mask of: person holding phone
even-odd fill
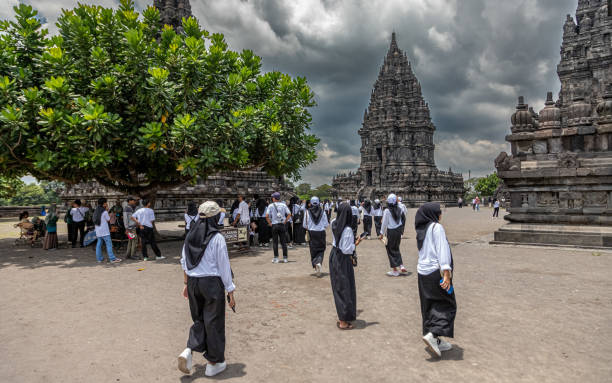
[[[347,203],[341,203],[338,208],[337,217],[331,222],[332,230],[332,249],[330,254],[329,265],[331,285],[338,317],[337,327],[342,330],[351,330],[354,326],[350,323],[356,319],[356,289],[354,273],[353,255],[356,247],[364,239],[361,237],[356,240],[353,233],[352,224],[353,219],[351,206]]]
[[[440,223],[442,213],[439,203],[426,203],[418,209],[415,218],[415,228],[417,235],[417,245],[419,252],[417,269],[419,294],[421,307],[423,328],[423,340],[430,350],[440,358],[441,352],[450,350],[452,346],[449,342],[442,340],[440,336],[454,338],[454,322],[457,308],[452,281],[453,260],[449,244],[443,227]]]
[[[201,352],[208,362],[205,371],[205,376],[214,376],[224,371],[227,367],[224,355],[225,347],[225,290],[228,294],[228,303],[231,308],[235,308],[234,292],[235,288],[232,276],[225,238],[219,231],[218,227],[219,217],[222,210],[216,202],[208,201],[198,207],[199,218],[187,234],[182,251],[181,263],[184,273],[184,285],[182,293],[183,297],[188,300],[193,323],[190,329],[186,349],[178,356],[178,369],[189,375],[192,368],[192,351]]]

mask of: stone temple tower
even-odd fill
[[[463,183],[461,174],[439,171],[435,166],[433,136],[435,127],[431,120],[429,107],[422,95],[421,86],[413,71],[406,55],[398,47],[394,32],[391,37],[391,43],[372,91],[368,108],[365,112],[362,127],[358,132],[361,138],[361,164],[358,172],[336,177],[333,184],[338,197],[349,198],[381,198],[392,192],[402,196],[406,204],[416,206],[428,201],[435,201],[454,204],[463,191]]]
[[[499,176],[504,182],[506,194],[509,198],[509,214],[504,218],[510,222],[495,233],[496,242],[612,248],[612,17],[608,0],[579,0],[575,17],[567,15],[563,28],[563,39],[560,62],[557,71],[561,84],[559,99],[554,102],[552,92],[547,93],[546,105],[539,114],[531,113],[523,97],[519,97],[519,101],[511,120],[511,133],[505,139],[511,144],[511,155],[501,152],[495,162]]]
[[[154,0],[154,6],[159,9],[162,23],[172,26],[176,30],[182,30],[182,18],[187,18],[192,16],[191,7],[189,0]]]

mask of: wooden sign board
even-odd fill
[[[239,227],[235,228],[231,227],[229,228],[225,228],[220,230],[221,234],[224,236],[227,244],[243,242],[248,242],[248,234],[247,227]]]

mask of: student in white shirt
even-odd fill
[[[365,200],[361,205],[360,209],[362,214],[363,214],[363,223],[364,231],[366,234],[366,239],[370,239],[372,226],[372,205],[370,201],[371,200]]]
[[[273,202],[267,207],[266,218],[268,226],[272,228],[273,252],[274,256],[273,263],[279,263],[278,254],[278,242],[280,241],[283,253],[283,262],[288,263],[287,242],[287,222],[291,219],[291,214],[286,205],[282,202],[280,202],[280,193],[276,192],[271,195]]]
[[[189,232],[191,225],[197,221],[199,217],[198,216],[198,207],[196,203],[194,202],[189,202],[188,205],[187,210],[184,215],[185,227],[185,235]]]
[[[388,276],[395,277],[400,276],[400,274],[407,274],[407,271],[403,264],[402,257],[400,251],[401,238],[403,230],[403,226],[405,221],[405,216],[398,204],[396,194],[390,194],[387,199],[388,208],[384,211],[383,215],[380,238],[386,235],[387,239],[386,249],[389,260],[390,266],[392,270],[386,273]]]
[[[225,359],[225,294],[227,290],[230,308],[235,307],[234,293],[235,289],[232,276],[225,238],[219,231],[217,224],[221,210],[216,202],[208,201],[199,206],[199,220],[195,222],[186,237],[182,252],[181,263],[184,273],[184,286],[182,294],[188,300],[193,324],[190,329],[186,349],[178,356],[178,369],[190,375],[192,367],[192,351],[201,352],[207,361],[205,376],[214,376],[224,371],[227,367]]]
[[[75,249],[78,236],[79,238],[80,247],[84,247],[83,244],[85,232],[85,217],[89,209],[86,207],[82,207],[81,199],[78,199],[73,202],[73,206],[69,213],[71,216],[73,224],[71,237],[72,241],[72,247]]]
[[[110,221],[110,217],[108,213],[108,204],[106,198],[100,198],[98,201],[98,205],[94,213],[93,219],[95,226],[95,231],[97,239],[96,250],[96,258],[98,263],[101,263],[104,259],[102,255],[102,242],[106,245],[107,254],[110,263],[117,263],[121,262],[121,259],[115,257],[113,251],[112,244],[108,222]]]
[[[360,214],[359,209],[356,205],[356,201],[354,200],[350,200],[350,204],[352,216],[351,225],[354,234],[355,240],[357,237],[357,233],[358,227],[360,223]]]
[[[321,269],[325,251],[326,249],[326,234],[325,229],[329,225],[326,214],[320,205],[320,201],[318,197],[314,196],[310,200],[312,207],[306,210],[303,225],[304,229],[308,230],[310,238],[309,244],[311,259],[311,263],[317,274],[321,275]]]
[[[381,203],[379,199],[375,199],[374,203],[372,205],[372,209],[371,211],[374,218],[374,222],[376,231],[376,235],[377,237],[381,235],[381,227],[382,223],[383,211]]]
[[[454,322],[457,308],[452,280],[453,260],[449,244],[443,226],[439,223],[442,213],[439,203],[426,203],[417,211],[415,219],[415,229],[417,233],[417,246],[419,251],[417,271],[423,326],[423,339],[426,345],[440,358],[441,352],[450,350],[453,346],[449,343],[438,338],[441,336],[454,338]]]
[[[138,234],[141,238],[142,244],[142,254],[145,261],[149,261],[147,249],[147,244],[150,245],[156,256],[156,260],[161,260],[166,258],[161,255],[161,251],[157,245],[155,237],[155,232],[153,226],[155,219],[154,211],[150,208],[152,203],[147,199],[143,199],[142,203],[144,207],[138,210],[133,214],[131,219],[135,221],[139,228]]]
[[[232,226],[248,226],[250,223],[250,216],[249,207],[246,201],[244,200],[244,196],[240,195],[239,194],[238,199],[239,203],[236,215],[233,222],[232,221]]]
[[[361,241],[362,238],[355,240],[351,225],[353,217],[350,205],[342,202],[338,208],[336,219],[331,222],[332,230],[332,250],[330,254],[329,264],[331,285],[338,318],[337,327],[342,330],[349,330],[353,328],[351,322],[356,319],[356,287],[354,275],[354,267],[352,259],[356,247]]]

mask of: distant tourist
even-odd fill
[[[273,263],[279,263],[278,254],[278,244],[280,240],[283,253],[283,262],[288,263],[287,238],[287,223],[291,218],[291,214],[285,203],[280,202],[280,193],[276,192],[272,194],[272,203],[267,207],[266,218],[268,226],[272,228],[273,252],[274,254]]]
[[[401,228],[402,226],[401,232],[403,236],[405,229],[405,222],[406,224],[405,218],[407,215],[407,209],[405,205],[404,205],[402,201],[402,197],[397,197],[398,203],[399,208],[400,208],[403,215],[404,215],[404,219]]]
[[[309,246],[312,266],[320,276],[325,251],[326,249],[326,229],[329,225],[326,214],[320,205],[319,197],[313,196],[310,201],[312,206],[306,211],[303,226],[308,232],[310,237]]]
[[[324,205],[324,210],[327,217],[328,222],[330,221],[331,217],[332,208],[332,204],[329,199],[326,199]]]
[[[132,220],[134,220],[138,226],[138,234],[141,239],[141,243],[143,260],[147,261],[149,260],[148,256],[147,245],[150,245],[156,256],[156,260],[160,260],[165,259],[157,245],[155,235],[155,231],[153,226],[155,219],[154,211],[151,208],[151,202],[147,199],[143,199],[142,204],[144,207],[136,211],[132,216]]]
[[[463,204],[463,200],[460,196],[458,199],[458,207],[461,208],[462,208]]]
[[[353,256],[357,245],[361,242],[361,238],[355,240],[352,226],[353,216],[351,206],[346,203],[341,203],[338,209],[337,217],[331,222],[332,230],[332,249],[330,254],[329,265],[331,285],[336,309],[338,317],[337,327],[342,330],[349,330],[353,329],[352,321],[356,320],[356,287],[354,273]]]
[[[474,211],[476,208],[476,200],[474,197],[472,200],[472,207]]]
[[[184,215],[185,225],[185,234],[187,234],[192,224],[196,222],[198,219],[198,207],[196,203],[192,201],[188,203],[187,211],[186,211]]]
[[[125,259],[136,259],[139,257],[135,254],[137,253],[138,244],[137,229],[138,227],[135,221],[131,219],[133,215],[137,208],[137,203],[135,197],[129,196],[127,199],[127,204],[123,212],[123,221],[127,238],[127,245]]]
[[[351,213],[352,214],[351,221],[351,227],[353,230],[355,240],[357,237],[358,227],[360,223],[360,212],[357,206],[356,205],[356,201],[354,200],[350,200],[349,205],[350,203]]]
[[[85,223],[86,214],[89,209],[86,207],[82,207],[81,199],[78,199],[73,202],[73,206],[69,213],[71,215],[71,219],[73,223],[72,228],[73,231],[72,236],[72,247],[75,248],[76,246],[77,238],[79,241],[80,247],[84,247],[83,244],[85,232]]]
[[[397,198],[395,194],[390,194],[387,199],[387,209],[384,210],[382,222],[381,233],[379,237],[381,240],[385,235],[387,239],[386,249],[390,265],[391,271],[387,272],[387,276],[396,277],[401,275],[399,274],[407,274],[407,271],[403,264],[400,248],[403,227],[405,220],[405,216],[398,204]]]
[[[375,199],[373,204],[372,205],[372,213],[374,221],[376,233],[376,235],[378,238],[381,234],[382,219],[383,215],[383,210],[381,202],[379,199]]]
[[[439,338],[441,336],[454,338],[454,322],[457,309],[452,281],[453,259],[443,226],[439,223],[442,213],[439,203],[425,203],[417,212],[415,218],[415,225],[417,245],[419,251],[417,268],[418,274],[418,283],[423,327],[422,331],[424,341],[431,351],[440,357],[442,352],[452,349],[452,344]]]
[[[371,235],[372,223],[372,205],[370,201],[371,200],[365,200],[361,205],[360,209],[363,216],[363,224],[364,232],[366,235],[366,239],[370,239]]]
[[[296,245],[305,245],[305,230],[303,225],[306,207],[306,202],[298,200],[293,206],[292,212],[293,228],[293,243]]]
[[[178,369],[187,374],[191,374],[192,364],[192,352],[201,352],[207,361],[205,372],[205,376],[214,376],[224,371],[227,367],[224,354],[226,342],[225,331],[225,292],[227,291],[228,303],[231,308],[235,307],[234,292],[235,291],[225,237],[220,233],[217,225],[220,217],[221,210],[217,203],[212,201],[208,201],[199,206],[199,218],[186,236],[182,251],[181,264],[183,271],[184,287],[182,293],[183,297],[188,300],[193,324],[190,329],[186,348],[178,357]]]
[[[106,246],[107,255],[110,263],[117,263],[121,262],[121,259],[115,257],[113,252],[112,243],[109,226],[110,217],[108,213],[108,204],[106,198],[100,198],[93,216],[95,227],[95,231],[97,239],[96,250],[96,258],[98,263],[102,263],[104,259],[102,255],[102,244],[104,243]]]
[[[475,209],[478,213],[480,205],[481,201],[479,197],[480,196],[476,196],[475,201]]]
[[[223,207],[222,201],[218,199],[217,204],[220,206],[221,210],[221,211],[219,215],[219,220],[218,224],[219,228],[223,228],[226,214],[226,210]]]
[[[259,198],[256,202],[254,217],[257,224],[258,241],[259,247],[265,246],[269,246],[270,236],[271,238],[270,229],[266,220],[266,216],[267,204],[265,199]]]
[[[232,226],[248,226],[250,223],[250,215],[248,203],[244,200],[244,196],[240,195],[238,197],[239,205],[238,203],[237,213],[235,213],[235,217],[233,219]]]
[[[49,206],[48,212],[45,218],[46,230],[46,235],[44,240],[44,244],[43,248],[46,250],[56,250],[58,247],[57,224],[58,219],[57,212],[57,207],[55,203],[54,203]]]
[[[496,198],[495,197],[493,204],[494,211],[493,212],[493,218],[497,218],[499,217],[500,201]]]

